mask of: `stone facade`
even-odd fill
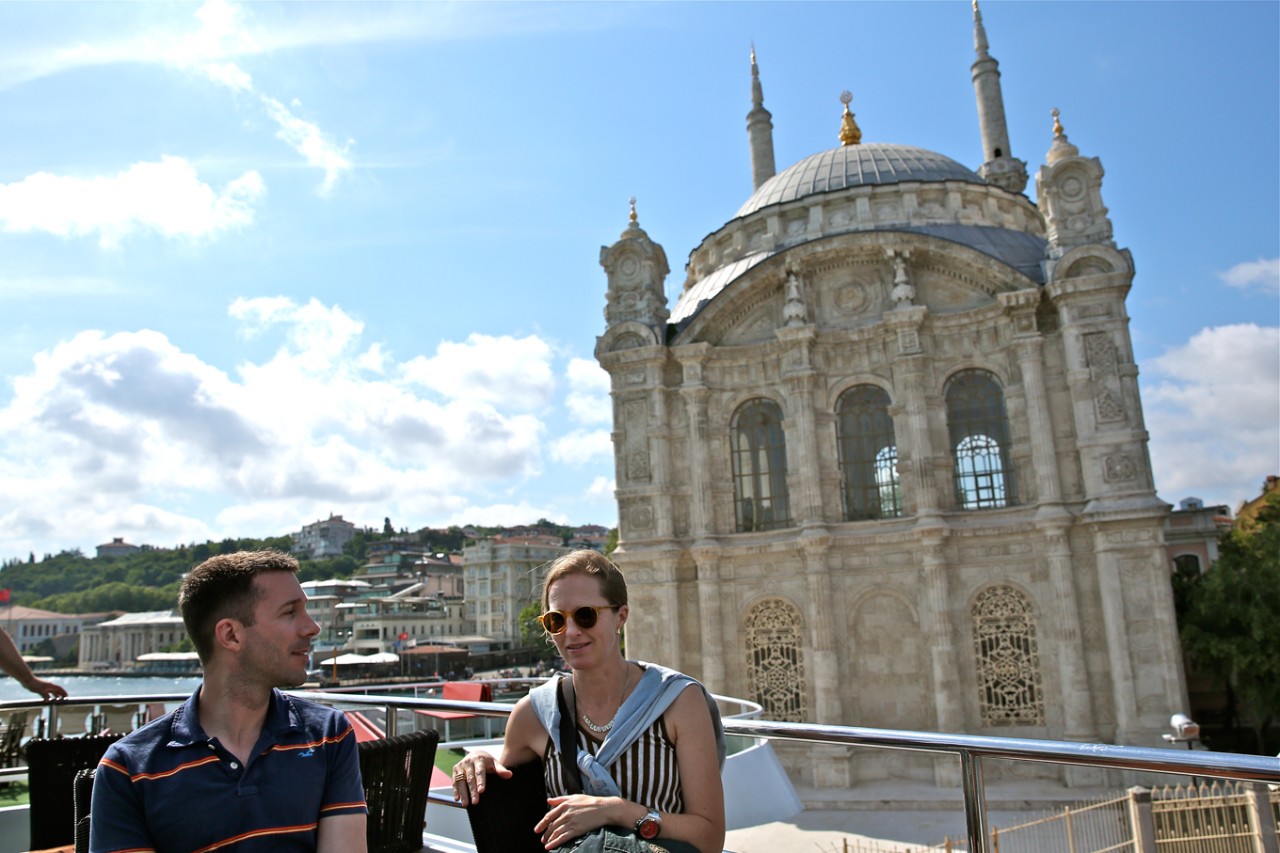
[[[1162,529],[1169,508],[1155,497],[1125,303],[1135,270],[1129,253],[1113,244],[1097,159],[1081,157],[1055,119],[1052,148],[1035,181],[1040,203],[943,157],[900,146],[852,146],[810,158],[764,182],[733,219],[692,252],[682,293],[668,315],[664,293],[665,253],[635,222],[600,257],[608,278],[606,326],[595,351],[612,384],[619,532],[616,559],[629,581],[628,653],[695,673],[716,692],[752,698],[774,719],[1159,746],[1170,715],[1186,704]],[[813,782],[827,785],[889,775],[955,778],[954,762],[827,751]],[[846,171],[823,185],[795,181],[812,163]],[[991,772],[1060,774],[1079,784],[1090,775],[1022,765]],[[990,112],[999,102],[988,70],[977,93]],[[865,168],[892,159],[897,171]]]

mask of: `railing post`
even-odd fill
[[[1273,811],[1271,807],[1269,787],[1265,784],[1255,782],[1250,785],[1246,791],[1248,806],[1248,819],[1256,853],[1278,853],[1277,830]]]
[[[1074,837],[1071,819],[1071,810],[1069,806],[1064,806],[1063,813],[1067,837],[1068,849],[1068,853],[1075,853]]]
[[[398,735],[398,708],[392,705],[386,705],[384,708],[384,725],[385,737],[390,738]]]
[[[1152,806],[1152,797],[1150,789],[1136,786],[1128,789],[1130,818],[1133,836],[1133,850],[1137,853],[1156,853],[1156,837]]]
[[[968,840],[970,853],[989,853],[986,829],[987,825],[985,795],[982,774],[981,759],[967,750],[960,750],[962,784]]]

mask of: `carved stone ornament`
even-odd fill
[[[648,481],[651,477],[649,454],[641,449],[634,449],[629,453],[627,461],[627,474],[630,481]]]
[[[646,531],[651,529],[653,525],[653,512],[648,503],[637,501],[629,506],[625,512],[625,517],[630,528],[634,531]]]
[[[1120,482],[1126,482],[1135,479],[1138,473],[1136,465],[1131,455],[1121,453],[1106,457],[1104,461],[1104,480],[1109,483]]]

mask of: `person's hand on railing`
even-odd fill
[[[495,773],[503,779],[512,777],[512,771],[500,763],[489,753],[482,751],[475,751],[468,754],[454,766],[452,774],[454,799],[465,806],[478,803],[480,796],[485,789],[485,779],[488,773]]]

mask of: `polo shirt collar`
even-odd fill
[[[198,700],[200,688],[197,688],[181,707],[175,711],[172,722],[170,746],[180,747],[206,743],[211,739],[200,724],[198,716]],[[263,727],[263,732],[269,732],[278,738],[288,732],[300,729],[302,722],[300,714],[291,699],[278,689],[273,688]]]

